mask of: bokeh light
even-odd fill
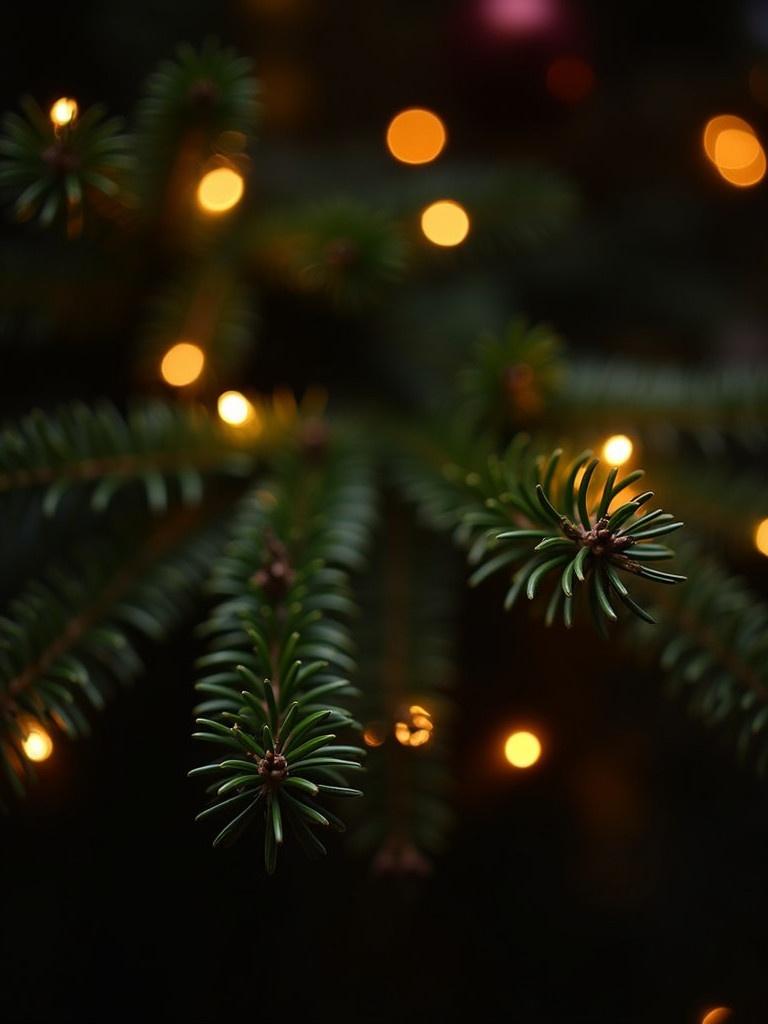
[[[468,235],[470,227],[470,220],[464,208],[457,202],[450,200],[439,200],[425,208],[421,216],[421,228],[426,238],[434,244],[443,247],[452,247],[461,244]]]
[[[233,426],[241,426],[248,422],[254,415],[254,408],[251,402],[239,391],[232,390],[223,393],[218,397],[217,408],[218,414],[222,421]]]
[[[505,34],[513,36],[527,36],[539,34],[553,27],[558,21],[558,12],[555,0],[481,0],[481,16],[488,27]]]
[[[602,455],[605,461],[612,466],[620,466],[627,462],[631,457],[633,450],[633,443],[630,438],[622,434],[617,434],[610,437],[606,440],[602,447]]]
[[[427,109],[419,108],[411,108],[401,112],[394,117],[387,128],[386,137],[387,147],[394,158],[401,162],[409,164],[423,164],[434,160],[442,151],[446,142],[446,131],[443,123],[437,115]]]
[[[219,167],[206,173],[200,180],[197,190],[197,198],[200,208],[209,213],[217,214],[229,211],[241,200],[244,192],[244,181],[241,175],[234,169],[227,167]]]
[[[541,742],[536,735],[528,731],[520,730],[509,735],[504,746],[504,754],[508,762],[514,767],[523,769],[531,767],[539,760],[542,750]]]
[[[33,723],[28,726],[26,735],[22,741],[22,747],[25,755],[30,761],[37,762],[45,761],[51,756],[53,749],[53,742],[47,731],[37,723]]]
[[[384,744],[386,737],[386,731],[382,722],[370,722],[364,728],[362,735],[363,740],[366,746],[374,748]]]
[[[729,114],[712,117],[706,124],[703,137],[704,152],[723,178],[737,187],[747,187],[757,184],[766,174],[766,159],[764,150],[751,125],[742,118]]]
[[[717,1007],[706,1012],[701,1021],[701,1024],[722,1024],[730,1018],[732,1014],[731,1009],[726,1007]]]
[[[428,710],[419,705],[411,705],[403,718],[395,723],[394,730],[395,737],[400,744],[404,746],[417,747],[426,744],[432,737],[434,727],[431,714]]]
[[[757,526],[755,532],[755,545],[758,551],[763,555],[768,556],[768,518],[764,518]]]
[[[595,75],[589,64],[581,58],[576,56],[567,56],[555,59],[549,66],[546,73],[546,87],[550,94],[557,99],[570,104],[576,104],[584,100],[593,91],[595,84]]]
[[[160,368],[161,374],[166,383],[176,387],[184,387],[194,382],[202,373],[205,362],[205,355],[202,349],[196,344],[185,342],[180,342],[171,347],[163,357]]]
[[[67,97],[61,97],[54,102],[50,108],[49,115],[51,122],[57,127],[64,127],[70,124],[76,119],[78,112],[78,104],[73,98]]]

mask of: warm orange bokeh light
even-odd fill
[[[768,518],[765,518],[757,525],[754,538],[757,550],[763,555],[768,556]]]
[[[528,731],[521,730],[513,733],[507,738],[504,748],[504,753],[507,760],[513,767],[524,769],[532,766],[539,760],[542,751],[541,742],[536,735]]]
[[[728,128],[718,132],[714,146],[714,162],[719,169],[744,169],[753,164],[758,157],[762,148],[756,136],[750,131],[733,128]]]
[[[444,247],[451,247],[459,245],[467,237],[470,227],[470,221],[466,212],[460,204],[451,200],[441,200],[431,204],[421,214],[421,228],[427,239],[436,245]]]
[[[78,112],[78,104],[73,98],[67,97],[61,97],[53,103],[49,111],[49,116],[51,121],[55,127],[64,127],[72,123],[76,119]]]
[[[209,213],[217,214],[229,211],[241,200],[244,192],[244,180],[238,172],[229,167],[220,167],[206,173],[200,180],[197,190],[197,200],[200,208]]]
[[[369,747],[379,747],[385,742],[386,734],[383,724],[379,722],[373,722],[366,725],[363,731],[362,736],[364,743]]]
[[[49,734],[42,726],[37,723],[33,723],[28,726],[27,734],[22,741],[22,747],[25,755],[30,761],[37,762],[41,762],[46,760],[50,757],[53,750],[53,743]]]
[[[766,156],[761,146],[754,161],[746,167],[736,168],[730,168],[718,165],[718,170],[723,178],[733,185],[740,187],[749,187],[759,183],[764,177],[766,173]]]
[[[446,144],[446,131],[443,123],[437,115],[427,109],[419,108],[412,108],[403,111],[394,117],[387,128],[386,139],[387,147],[394,158],[401,162],[409,164],[421,164],[431,162],[440,154]]]
[[[581,102],[593,91],[595,83],[595,75],[589,64],[581,58],[575,57],[558,57],[549,66],[546,73],[546,85],[549,93],[557,99],[567,103],[574,104]]]
[[[723,1024],[731,1017],[732,1011],[726,1007],[717,1007],[707,1012],[702,1019],[701,1024]]]
[[[732,115],[718,115],[708,121],[704,131],[703,142],[706,155],[715,166],[722,177],[730,183],[738,187],[747,187],[757,184],[766,174],[766,159],[764,150],[751,125],[743,119]]]
[[[703,144],[705,152],[709,160],[715,163],[715,146],[720,133],[727,130],[740,130],[754,135],[752,128],[744,119],[733,115],[724,114],[713,117],[706,124],[703,135]]]
[[[199,346],[188,342],[181,342],[171,347],[163,357],[160,368],[161,374],[166,383],[176,387],[184,387],[194,382],[199,377],[203,370],[205,362],[205,354]]]
[[[403,720],[395,722],[394,731],[395,737],[401,745],[415,747],[425,745],[431,738],[434,727],[431,713],[419,705],[411,705],[408,710],[407,721]]]

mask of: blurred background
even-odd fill
[[[306,1012],[319,1019],[417,1020],[493,1014],[521,1024],[688,1022],[754,1022],[765,1020],[768,821],[764,788],[718,739],[665,698],[661,680],[589,634],[552,634],[526,615],[508,619],[492,586],[462,598],[458,655],[455,833],[427,879],[378,877],[337,843],[326,863],[308,864],[290,852],[275,879],[266,879],[253,846],[215,852],[194,820],[198,796],[184,774],[194,759],[189,736],[195,644],[186,635],[153,656],[148,677],[109,706],[89,742],[57,745],[29,799],[2,824],[6,909],[2,943],[3,1011],[6,1020],[131,1021],[156,1013],[199,1022]],[[260,342],[219,385],[323,385],[346,401],[428,405],[473,339],[519,314],[551,324],[575,353],[602,362],[616,356],[687,366],[760,363],[768,350],[765,158],[714,160],[703,144],[705,127],[718,114],[743,118],[758,140],[768,137],[768,3],[758,0],[645,6],[553,0],[365,0],[243,0],[218,4],[135,1],[52,9],[18,5],[6,14],[0,93],[5,110],[29,92],[45,107],[62,94],[130,116],[151,70],[180,43],[214,35],[252,59],[261,84],[261,124],[252,160],[255,219],[276,201],[351,198],[400,209],[449,195],[464,202],[473,227],[465,246],[427,254],[416,221],[405,227],[407,250],[421,275],[377,306],[321,305],[267,280],[252,314]],[[62,399],[162,389],[153,356],[142,364],[133,342],[148,321],[154,285],[170,260],[162,232],[151,255],[114,237],[103,252],[86,238],[61,272],[61,252],[9,218],[0,237],[0,391],[6,416]],[[440,160],[416,167],[393,160],[384,135],[396,112],[416,105],[439,113],[449,138]],[[535,731],[543,756],[530,770],[514,770],[503,757],[505,736],[516,729]],[[736,564],[764,594],[768,569],[737,551]],[[11,563],[2,591],[11,591],[24,567]],[[503,238],[473,228],[499,221]]]

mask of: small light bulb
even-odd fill
[[[205,362],[205,354],[199,346],[188,342],[182,342],[174,345],[165,354],[161,362],[160,371],[163,378],[168,384],[177,387],[184,387],[194,382],[202,373]]]
[[[217,214],[226,212],[233,208],[241,199],[244,193],[244,181],[242,176],[232,168],[226,167],[220,167],[205,173],[198,184],[197,193],[197,200],[201,209],[208,213]]]
[[[50,757],[53,750],[53,743],[51,737],[43,727],[36,723],[29,726],[26,737],[22,740],[22,745],[25,756],[31,761],[36,762],[41,762],[46,760]]]
[[[219,417],[226,423],[233,426],[242,426],[254,415],[254,409],[250,401],[241,393],[237,391],[228,391],[221,394],[218,399],[217,408]]]
[[[528,731],[517,731],[509,735],[505,743],[504,752],[507,761],[514,767],[523,769],[531,767],[539,760],[542,750],[541,743],[536,735]]]
[[[363,731],[362,737],[367,747],[379,747],[385,742],[386,736],[384,726],[379,722],[371,722],[366,725]]]
[[[394,158],[403,163],[410,164],[422,164],[430,162],[436,158],[445,146],[446,132],[442,121],[436,114],[424,108],[410,108],[399,113],[394,117],[387,128],[386,139],[387,147]]]
[[[731,1009],[726,1007],[717,1007],[706,1012],[702,1019],[701,1024],[724,1024],[731,1017],[732,1013]]]
[[[78,114],[78,105],[75,99],[67,97],[61,97],[54,102],[50,108],[49,115],[51,122],[57,127],[64,127],[73,123]]]
[[[434,726],[430,711],[419,705],[411,705],[407,710],[407,715],[403,714],[403,720],[397,721],[394,726],[394,736],[402,746],[418,747],[428,743],[432,737]]]
[[[443,247],[453,247],[462,243],[466,238],[470,229],[470,222],[468,214],[460,204],[451,200],[439,200],[426,207],[421,214],[421,225],[422,231],[426,238],[434,244]]]
[[[602,455],[606,462],[613,466],[620,466],[627,462],[631,456],[633,451],[633,444],[630,438],[622,434],[618,434],[610,437],[606,440],[602,448]]]
[[[756,528],[754,537],[757,550],[763,555],[768,556],[768,517],[760,522]]]

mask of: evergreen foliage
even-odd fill
[[[204,577],[209,606],[196,635],[207,647],[197,661],[197,740],[209,759],[191,771],[208,785],[200,818],[216,820],[215,846],[259,828],[269,873],[289,835],[310,854],[323,853],[322,830],[345,828],[336,801],[362,794],[356,842],[381,870],[421,872],[444,843],[450,826],[451,640],[457,589],[443,534],[451,534],[468,555],[471,587],[499,573],[506,578],[505,608],[547,592],[546,623],[572,625],[583,600],[602,633],[610,622],[658,653],[660,665],[704,719],[731,724],[740,751],[768,765],[768,682],[764,673],[768,616],[763,603],[709,555],[686,545],[679,574],[658,567],[676,553],[662,541],[683,524],[650,502],[654,492],[637,487],[643,472],[604,468],[592,453],[601,432],[619,427],[636,432],[663,494],[685,510],[691,534],[733,536],[732,499],[718,494],[717,514],[701,507],[702,468],[694,453],[753,452],[765,448],[767,373],[749,368],[694,372],[617,363],[601,367],[571,359],[552,329],[516,318],[500,335],[487,335],[467,361],[468,338],[444,362],[459,386],[436,374],[410,404],[431,409],[406,430],[403,410],[323,418],[311,391],[301,404],[284,388],[252,402],[252,417],[242,429],[222,425],[206,411],[217,388],[249,362],[261,289],[304,304],[325,299],[344,326],[375,310],[377,330],[385,338],[399,278],[419,287],[439,278],[435,253],[415,245],[414,219],[428,191],[449,182],[473,202],[473,237],[462,257],[480,278],[502,248],[533,245],[575,211],[575,197],[556,177],[525,167],[502,168],[484,176],[465,166],[434,178],[341,200],[295,199],[284,164],[264,179],[278,197],[257,215],[247,205],[218,221],[192,217],[196,184],[210,168],[230,167],[248,179],[259,92],[248,62],[215,43],[184,47],[152,77],[131,138],[95,107],[57,128],[32,100],[5,121],[0,178],[22,219],[34,216],[46,227],[62,215],[70,239],[81,230],[85,206],[141,251],[150,237],[172,268],[140,339],[142,377],[179,337],[190,337],[205,349],[207,371],[192,401],[141,401],[124,413],[109,402],[78,403],[30,414],[0,431],[0,495],[41,503],[46,515],[67,523],[66,549],[54,568],[39,567],[0,619],[0,757],[10,788],[20,793],[30,772],[22,741],[31,721],[80,736],[116,685],[140,673],[142,649],[194,613]],[[408,327],[400,340],[399,379],[410,376],[423,336]],[[79,494],[102,525],[99,544],[83,545],[89,526],[65,498]],[[428,311],[453,338],[459,302]],[[747,473],[738,476],[751,504],[757,514],[765,488]],[[339,156],[312,169],[336,186]],[[691,448],[695,456],[669,468],[668,454]],[[96,195],[122,205],[124,220]],[[405,405],[414,394],[404,385],[396,393]]]

